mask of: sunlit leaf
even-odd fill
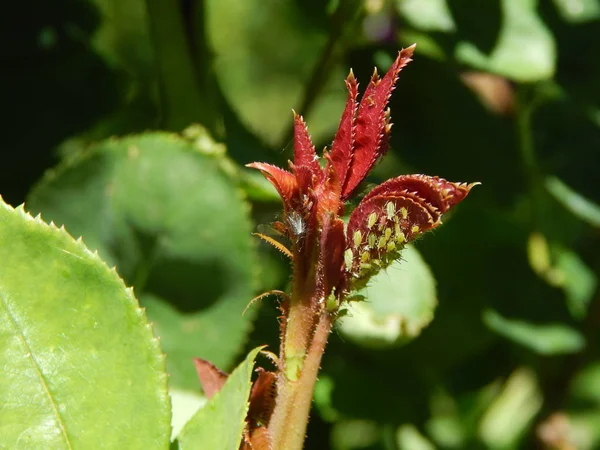
[[[561,286],[565,293],[569,310],[574,317],[580,319],[585,317],[596,290],[598,284],[596,275],[581,259],[576,253],[568,250],[557,250],[556,270],[561,274]]]
[[[510,340],[524,346],[537,353],[544,355],[563,354],[574,353],[580,351],[585,345],[585,339],[578,331],[566,325],[560,324],[551,324],[541,325],[514,319],[507,319],[503,317],[495,311],[491,310],[486,310],[483,315],[483,319],[486,325],[492,330]]]
[[[396,4],[399,11],[410,24],[416,28],[427,31],[438,31],[447,32],[454,31],[456,27],[447,4],[447,0],[396,0]]]
[[[0,447],[14,449],[75,449],[98,448],[99,442],[103,448],[168,449],[170,432],[170,403],[168,399],[164,357],[143,312],[139,307],[131,289],[127,289],[118,275],[80,241],[75,241],[67,232],[27,215],[21,207],[15,210],[0,201],[0,365],[3,369],[0,390]]]
[[[549,177],[546,181],[546,189],[568,210],[577,217],[582,220],[595,227],[600,228],[600,206],[589,200],[578,193],[565,184],[559,179],[555,177]]]
[[[492,449],[500,449],[513,448],[526,431],[529,425],[542,406],[542,397],[535,374],[530,369],[520,368],[513,372],[507,380],[501,393],[484,415],[479,428],[479,434],[486,447]]]
[[[547,79],[552,77],[554,73],[556,60],[556,50],[553,36],[540,17],[537,12],[537,0],[502,0],[502,10],[503,18],[499,36],[495,46],[489,55],[485,54],[472,43],[465,41],[459,43],[456,48],[456,58],[460,61],[482,70],[487,70],[520,82],[528,82]]]
[[[180,450],[207,448],[205,449],[237,450],[240,444],[246,416],[248,409],[248,400],[251,388],[251,376],[254,365],[254,360],[261,348],[257,348],[251,351],[243,362],[231,373],[222,389],[214,395],[206,405],[195,414],[185,426],[178,438]]]
[[[414,425],[406,424],[399,427],[396,434],[398,448],[401,450],[435,450],[435,446],[424,436],[419,431]]]
[[[554,4],[564,19],[569,22],[574,23],[581,23],[595,20],[600,18],[600,3],[596,0],[554,0]]]
[[[326,44],[327,36],[296,2],[287,2],[255,0],[209,0],[205,4],[208,36],[215,53],[214,68],[223,94],[244,125],[271,145],[279,146],[290,129],[292,119],[291,108],[300,109],[312,73]],[[311,133],[316,140],[335,131],[345,100],[342,81],[345,74],[341,70],[334,68],[326,73],[333,84],[327,84],[308,119]]]
[[[348,314],[340,320],[339,327],[341,334],[360,345],[370,347],[384,347],[405,342],[417,336],[431,321],[437,304],[435,280],[429,268],[415,248],[409,245],[402,251],[402,260],[394,263],[371,279],[368,286],[358,293],[366,297],[365,301],[349,303]]]
[[[530,264],[537,274],[552,286],[560,288],[564,291],[566,297],[567,305],[572,316],[578,319],[584,318],[587,312],[588,306],[596,290],[597,282],[596,274],[587,266],[575,252],[558,245],[551,247],[544,236],[540,233],[532,233],[529,238],[528,245],[528,253]]]
[[[224,159],[217,151],[209,152],[196,140],[191,142],[167,133],[150,133],[101,142],[74,160],[63,164],[46,176],[30,194],[28,207],[60,224],[65,223],[74,233],[83,235],[90,247],[98,250],[135,289],[162,339],[163,348],[166,352],[170,381],[174,386],[185,389],[200,389],[192,361],[193,356],[203,358],[227,369],[241,349],[250,327],[252,310],[242,317],[242,312],[253,295],[254,257],[248,206],[224,168]]]

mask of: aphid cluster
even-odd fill
[[[400,256],[400,252],[406,243],[412,241],[415,236],[423,231],[419,225],[418,217],[411,217],[411,212],[415,212],[415,205],[411,205],[410,199],[393,198],[379,204],[368,213],[363,214],[359,223],[350,223],[348,227],[348,244],[344,254],[344,258],[346,270],[354,278],[360,279],[372,275],[381,269],[386,267]]]

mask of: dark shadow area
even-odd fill
[[[457,39],[472,42],[482,53],[489,54],[493,49],[497,41],[503,17],[501,0],[488,0],[484,1],[474,0],[452,0],[447,3],[457,28]]]
[[[2,12],[0,22],[0,97],[3,103],[6,125],[3,129],[4,160],[0,172],[0,190],[6,200],[12,203],[22,202],[30,185],[49,167],[55,162],[52,151],[55,146],[68,137],[85,129],[102,116],[115,108],[119,98],[117,86],[111,70],[103,60],[91,47],[91,38],[100,23],[99,14],[95,6],[88,2],[68,0],[57,1],[11,2],[12,12]]]

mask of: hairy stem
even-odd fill
[[[324,310],[319,317],[310,340],[306,348],[306,355],[299,367],[299,372],[296,379],[290,379],[286,371],[280,372],[277,382],[277,401],[269,425],[269,432],[273,449],[302,450],[304,442],[314,388],[322,357],[332,325],[332,316]],[[293,325],[292,318],[299,319],[290,309],[290,325]],[[286,339],[298,336],[294,333],[286,333]],[[302,308],[297,308],[299,314]]]

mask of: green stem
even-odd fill
[[[531,221],[534,229],[538,229],[537,224],[541,215],[540,209],[544,193],[543,175],[538,164],[532,132],[532,117],[537,103],[535,98],[530,98],[532,93],[527,91],[528,86],[520,86],[517,92],[516,113],[516,126],[522,165],[524,173],[528,181],[531,194],[532,211]]]
[[[332,325],[332,316],[324,310],[318,320],[314,333],[306,350],[306,356],[302,362],[299,376],[295,379],[290,379],[286,371],[280,372],[277,383],[277,398],[275,407],[269,423],[269,432],[272,449],[302,450],[311,406],[313,393],[322,357]],[[290,309],[290,324],[292,324],[292,317],[299,318],[302,308],[298,307],[297,312],[293,315]],[[300,336],[294,331],[286,334],[286,339]],[[301,323],[308,324],[307,320]]]

